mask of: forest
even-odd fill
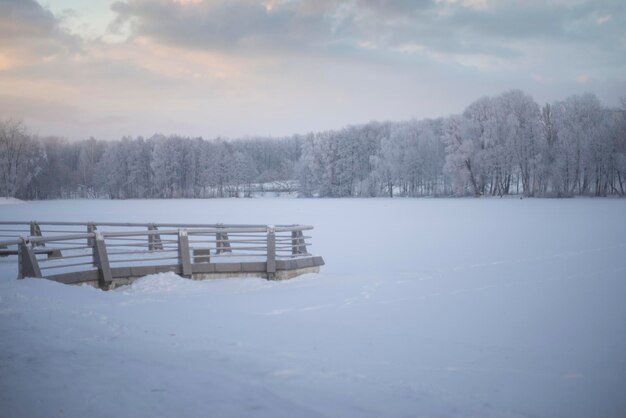
[[[512,195],[550,197],[626,195],[626,98],[617,109],[605,107],[594,94],[574,95],[563,100],[541,106],[521,90],[512,90],[493,97],[484,97],[470,104],[462,114],[442,118],[392,122],[372,122],[340,129],[279,138],[256,137],[233,139],[208,139],[156,134],[149,138],[127,137],[112,142],[91,138],[78,141],[32,135],[24,122],[8,118],[0,121],[0,196],[28,199],[87,198],[183,198],[248,197],[265,190],[296,192],[301,197],[348,197],[497,196]]]

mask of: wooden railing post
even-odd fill
[[[36,221],[31,221],[30,226],[30,236],[42,236],[41,229],[39,225]],[[45,246],[45,243],[41,242],[42,243],[34,243],[33,246]]]
[[[267,227],[267,260],[266,264],[267,276],[268,279],[273,279],[275,275],[276,271],[276,249],[275,226],[271,225]]]
[[[35,253],[32,247],[26,240],[22,240],[22,241],[18,246],[18,279],[22,279],[26,277],[36,277],[41,278],[42,276]]]
[[[92,248],[92,264],[94,267],[98,267],[96,261],[97,256],[96,253],[95,242],[95,238],[91,237],[87,237],[87,245]],[[95,224],[91,222],[87,224],[87,233],[89,234],[97,232],[97,228]]]
[[[162,250],[163,250],[163,246],[160,234],[148,234],[149,251]],[[152,223],[148,225],[148,231],[157,231],[158,227],[154,224]]]
[[[92,222],[91,222],[87,224],[87,233],[93,233],[97,231],[97,226]],[[90,237],[87,239],[87,243],[89,246],[93,246],[94,240],[94,238]]]
[[[307,252],[306,245],[303,237],[303,233],[300,229],[295,231],[292,231],[291,235],[292,241],[292,255],[306,254]]]
[[[99,279],[99,286],[103,289],[107,289],[110,283],[113,280],[109,261],[105,242],[103,237],[100,232],[95,232],[94,243],[94,263],[98,268],[100,274]]]
[[[224,232],[216,232],[216,254],[228,253],[232,253],[231,246],[229,240],[228,233]],[[216,224],[217,228],[224,228],[223,224]]]
[[[187,230],[183,229],[179,229],[178,234],[178,255],[179,263],[181,266],[182,277],[191,277],[192,273],[189,244],[188,235]]]

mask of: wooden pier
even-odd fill
[[[172,272],[191,279],[252,276],[276,280],[291,278],[303,273],[317,272],[324,263],[323,257],[308,253],[311,237],[303,234],[314,227],[303,225],[246,225],[68,222],[0,222],[1,237],[6,239],[0,242],[0,256],[17,255],[18,278],[31,277],[44,278],[67,284],[90,284],[105,290],[129,283],[140,277],[161,272]]]

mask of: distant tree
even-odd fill
[[[601,154],[607,151],[592,149],[607,140],[603,131],[603,126],[606,122],[606,116],[605,111],[596,97],[590,93],[582,96],[572,96],[561,102],[557,102],[554,106],[558,132],[558,158],[556,162],[556,173],[559,179],[558,190],[561,194],[567,195],[588,193],[594,173],[594,166],[601,163]]]
[[[78,173],[79,184],[83,192],[83,197],[95,197],[97,194],[96,189],[97,185],[96,181],[97,175],[97,165],[104,154],[106,147],[106,142],[97,140],[92,137],[87,140],[82,141],[78,144],[79,148]]]
[[[23,122],[10,119],[0,121],[0,194],[7,197],[37,197],[29,194],[29,187],[35,178],[39,176],[43,162],[45,161],[45,155],[38,140],[29,135]]]
[[[379,179],[381,187],[381,193],[385,193],[388,197],[393,198],[395,189],[400,181],[402,171],[400,167],[402,154],[401,144],[392,138],[383,138],[380,145],[380,151],[373,161],[374,165],[375,177]]]
[[[552,192],[556,189],[555,182],[555,162],[557,158],[558,134],[557,126],[553,111],[553,107],[549,104],[545,104],[541,110],[541,127],[543,134],[543,147],[540,151],[541,158],[540,162],[540,166],[538,174],[538,183],[539,193],[544,195]]]
[[[469,183],[472,194],[477,197],[482,195],[484,190],[484,184],[482,172],[482,163],[483,157],[482,152],[484,147],[481,143],[479,130],[476,123],[471,120],[460,115],[448,117],[445,121],[442,136],[443,140],[446,145],[446,157],[445,170],[451,178],[454,193],[458,195],[465,195]]]
[[[622,196],[626,196],[626,111],[626,97],[621,99],[621,108],[618,108],[613,114],[612,136],[615,145],[614,148],[614,166],[615,178],[613,179],[611,189],[616,193]]]
[[[519,90],[514,90],[503,94],[497,98],[497,106],[501,113],[505,113],[505,129],[507,133],[507,144],[510,148],[512,156],[522,182],[523,193],[528,196],[534,196],[538,181],[537,176],[540,159],[540,150],[544,148],[542,141],[546,138],[541,134],[541,115],[539,107],[533,99]]]
[[[302,153],[297,168],[297,173],[299,184],[299,195],[302,197],[312,197],[319,188],[319,183],[320,179],[319,174],[321,170],[317,163],[314,140],[314,136],[312,133],[302,137]]]
[[[233,156],[232,166],[233,172],[233,183],[235,187],[235,192],[236,196],[239,196],[240,191],[243,191],[243,197],[251,197],[252,191],[252,184],[257,174],[252,158],[247,154],[241,151],[236,151]]]

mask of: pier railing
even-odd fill
[[[19,277],[43,277],[65,283],[91,283],[102,288],[108,288],[131,281],[135,278],[151,274],[170,271],[191,278],[203,278],[234,275],[255,275],[270,278],[285,278],[318,268],[324,263],[322,258],[308,253],[311,237],[304,233],[314,227],[303,225],[270,225],[176,224],[82,223],[38,222],[22,223],[0,223],[5,235],[9,225],[28,228],[29,235],[0,242],[0,254],[7,255],[18,254]],[[77,233],[69,227],[85,228],[88,232]],[[124,230],[103,230],[107,228]]]

